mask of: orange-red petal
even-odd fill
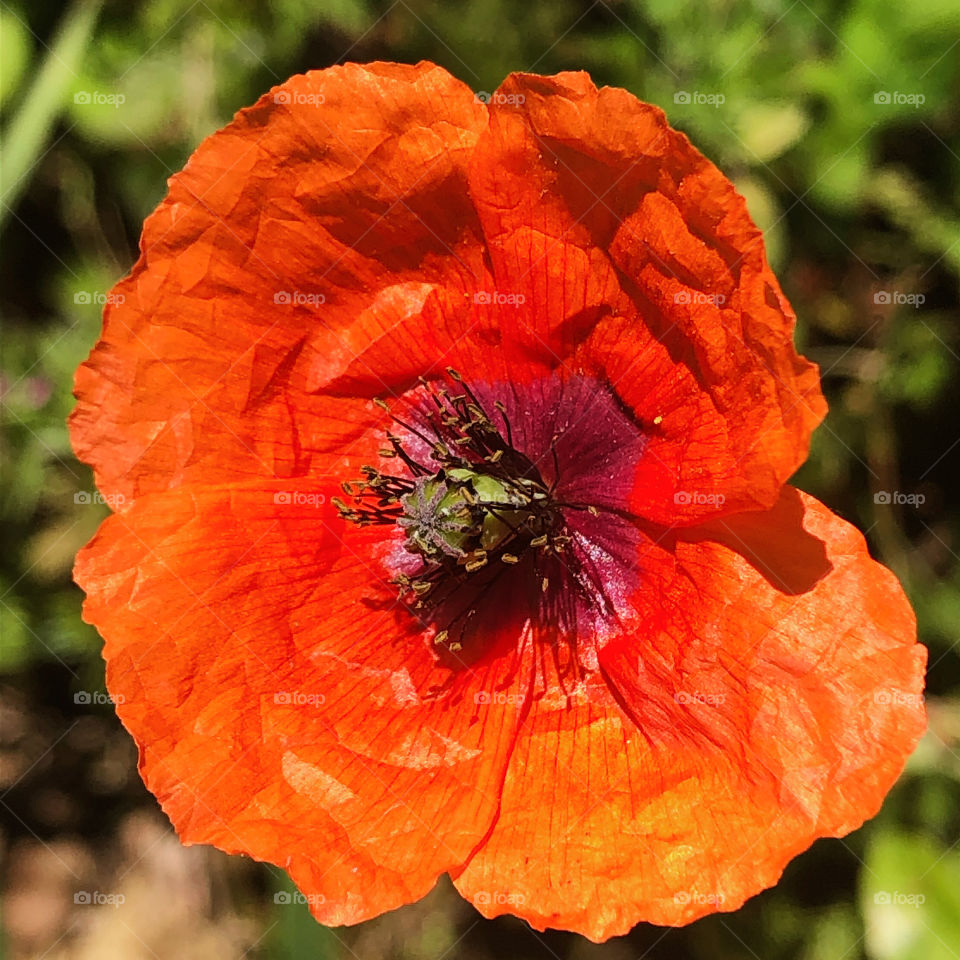
[[[585,73],[565,73],[550,77],[513,73],[492,98],[490,128],[480,137],[470,162],[470,189],[482,222],[497,287],[527,295],[527,308],[516,320],[528,336],[563,358],[593,333],[588,349],[572,363],[608,377],[629,408],[647,425],[662,417],[648,453],[652,469],[673,477],[673,497],[663,503],[660,488],[641,514],[657,522],[692,523],[712,514],[772,506],[781,486],[805,459],[810,434],[826,412],[815,366],[798,356],[793,345],[794,317],[766,261],[762,237],[729,180],[668,123],[662,111],[617,88],[596,88]]]
[[[789,488],[771,511],[721,520],[645,559],[649,607],[664,589],[671,597],[653,622],[645,618],[600,653],[602,672],[574,692],[570,705],[558,692],[534,702],[508,766],[498,823],[455,884],[486,915],[515,912],[536,927],[572,928],[597,941],[625,932],[640,920],[677,925],[716,910],[732,910],[777,880],[787,862],[819,836],[843,836],[876,812],[924,728],[922,689],[925,649],[915,643],[914,616],[893,574],[870,559],[861,535],[815,500]]]
[[[188,482],[310,474],[313,453],[351,442],[360,430],[331,395],[400,391],[447,360],[482,355],[489,381],[523,375],[524,365],[582,367],[608,378],[645,426],[657,420],[646,462],[654,494],[640,513],[659,523],[690,523],[712,514],[768,505],[804,456],[810,431],[824,413],[814,368],[796,356],[791,341],[794,320],[764,259],[762,240],[731,184],[652,108],[620,89],[596,89],[584,74],[511,75],[487,108],[463,85],[432,64],[344,66],[292,78],[204,142],[145,226],[142,257],[106,307],[104,337],[78,375],[72,434],[78,454],[94,466],[102,492],[127,498]]]
[[[499,803],[499,787],[517,726],[519,704],[492,712],[483,708],[483,692],[524,690],[524,672],[506,658],[452,675],[438,665],[414,619],[402,611],[376,560],[383,532],[344,525],[328,502],[335,485],[280,481],[191,488],[139,497],[127,512],[112,516],[79,557],[75,576],[88,595],[83,614],[104,635],[107,681],[119,715],[139,745],[141,774],[185,841],[210,843],[288,868],[321,921],[332,923],[358,922],[424,895],[443,871],[459,869],[490,827]]]
[[[106,310],[103,338],[77,374],[71,433],[78,456],[93,466],[101,492],[127,498],[189,482],[209,483],[260,476],[303,476],[312,472],[311,452],[350,443],[359,429],[332,398],[315,394],[317,368],[380,290],[408,280],[472,289],[483,271],[480,227],[466,193],[466,164],[487,112],[466,86],[435,65],[374,64],[341,66],[292,78],[240,113],[228,127],[204,141],[182,172],[171,178],[169,195],[145,223],[141,256],[130,275],[114,289]]]

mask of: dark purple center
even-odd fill
[[[346,519],[359,523],[393,524],[406,535],[393,539],[385,561],[410,611],[432,632],[436,654],[452,667],[508,652],[525,636],[570,653],[571,664],[594,670],[598,646],[619,624],[636,583],[636,560],[641,534],[631,517],[630,505],[636,467],[647,440],[605,383],[579,374],[562,380],[557,374],[528,383],[467,384],[452,371],[451,382],[423,384],[402,398],[403,413],[393,415],[399,429],[388,435],[388,452],[398,467],[390,475],[372,467],[364,468],[365,480],[344,486],[354,503],[339,505]]]

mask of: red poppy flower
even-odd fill
[[[892,574],[869,558],[862,536],[812,498],[786,485],[825,410],[816,369],[793,350],[794,318],[766,262],[761,237],[732,186],[655,108],[579,74],[510,76],[492,98],[479,98],[440,67],[353,64],[291,78],[202,144],[144,227],[141,257],[106,308],[103,337],[78,373],[72,440],[105,494],[124,498],[76,563],[88,618],[104,635],[108,686],[140,750],[140,771],[186,843],[206,842],[287,868],[323,923],[356,923],[424,895],[444,871],[485,916],[508,913],[603,940],[642,920],[678,925],[715,910],[729,910],[776,881],[788,860],[818,837],[844,835],[875,813],[925,726],[920,698],[924,660],[910,608]]]

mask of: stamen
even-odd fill
[[[484,404],[458,371],[450,367],[447,371],[456,391],[420,378],[425,401],[401,418],[380,398],[375,401],[401,429],[398,434],[386,430],[386,444],[377,451],[382,459],[394,461],[401,476],[382,472],[379,467],[367,464],[360,468],[362,479],[342,482],[341,488],[348,500],[332,499],[342,518],[359,526],[392,525],[403,531],[403,549],[419,561],[412,571],[396,574],[390,581],[418,618],[434,625],[433,647],[441,658],[466,650],[473,659],[484,633],[472,633],[483,596],[490,590],[524,582],[527,575],[540,585],[540,595],[549,594],[553,565],[561,564],[561,580],[586,593],[593,579],[575,551],[566,551],[572,541],[564,509],[585,509],[598,516],[596,506],[565,504],[554,496],[562,478],[556,435],[549,442],[553,473],[548,486],[536,465],[515,445],[506,403],[493,401],[500,427],[488,414]],[[535,602],[543,617],[552,623],[563,621],[573,600],[560,594]],[[559,632],[551,629],[543,632],[554,645]],[[520,568],[505,577],[507,566]]]

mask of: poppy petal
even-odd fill
[[[658,572],[648,559],[648,589],[659,594],[669,579],[675,604],[655,623],[640,619],[636,631],[614,640],[600,653],[601,673],[574,693],[572,704],[560,695],[534,701],[509,765],[497,825],[455,884],[486,916],[516,912],[539,930],[550,926],[576,930],[597,941],[625,932],[640,920],[669,925],[686,923],[708,912],[737,909],[744,900],[776,882],[786,863],[819,836],[842,836],[874,814],[925,727],[921,693],[926,650],[915,643],[914,616],[893,574],[870,559],[861,535],[811,497],[789,488],[771,511],[727,518],[674,543]]]
[[[141,774],[186,842],[213,844],[288,868],[321,922],[356,922],[423,896],[443,871],[460,868],[492,824],[499,801],[499,787],[519,720],[523,672],[507,657],[453,674],[439,666],[417,623],[400,606],[375,559],[383,532],[344,524],[330,505],[331,485],[306,484],[294,489],[280,482],[186,488],[139,498],[127,512],[110,517],[78,559],[75,577],[87,593],[84,615],[104,635],[108,682],[119,715],[139,745]],[[517,705],[485,713],[481,706],[495,688]]]
[[[169,195],[145,223],[140,257],[131,274],[113,290],[106,308],[103,337],[76,377],[77,406],[70,423],[77,456],[94,466],[98,486],[105,495],[122,494],[128,503],[139,494],[195,481],[209,483],[266,475],[303,476],[311,471],[310,454],[315,445],[348,443],[358,430],[329,398],[311,394],[316,366],[381,289],[410,280],[471,288],[482,271],[481,231],[466,191],[466,159],[487,114],[470,89],[433,64],[413,66],[380,63],[337,67],[292,78],[243,111],[223,130],[204,141],[182,172],[171,178]]]
[[[415,386],[421,378],[444,378],[446,368],[453,367],[471,383],[496,382],[528,382],[544,375],[555,363],[546,351],[533,349],[526,353],[504,348],[503,331],[509,329],[508,309],[499,305],[473,302],[469,294],[433,284],[408,282],[385,288],[355,320],[325,355],[318,357],[312,371],[312,387],[336,395],[367,397],[390,395],[396,397]]]
[[[677,475],[679,502],[652,503],[644,514],[656,522],[691,523],[712,514],[772,506],[782,485],[805,458],[810,434],[826,412],[815,366],[797,355],[792,342],[795,319],[766,261],[762,237],[730,182],[679,133],[669,127],[662,111],[617,88],[596,88],[585,73],[563,73],[551,78],[513,73],[492,98],[489,130],[480,137],[470,165],[470,188],[482,222],[497,288],[522,292],[529,302],[521,321],[560,358],[567,355],[607,316],[612,324],[593,341],[589,363],[607,374],[641,421],[664,417],[664,450],[651,449],[649,457]],[[685,390],[673,390],[672,405],[658,410],[648,402],[659,395],[644,365],[646,345],[652,341],[668,356]],[[691,422],[701,426],[684,451],[682,433]],[[667,376],[668,392],[677,378]]]

